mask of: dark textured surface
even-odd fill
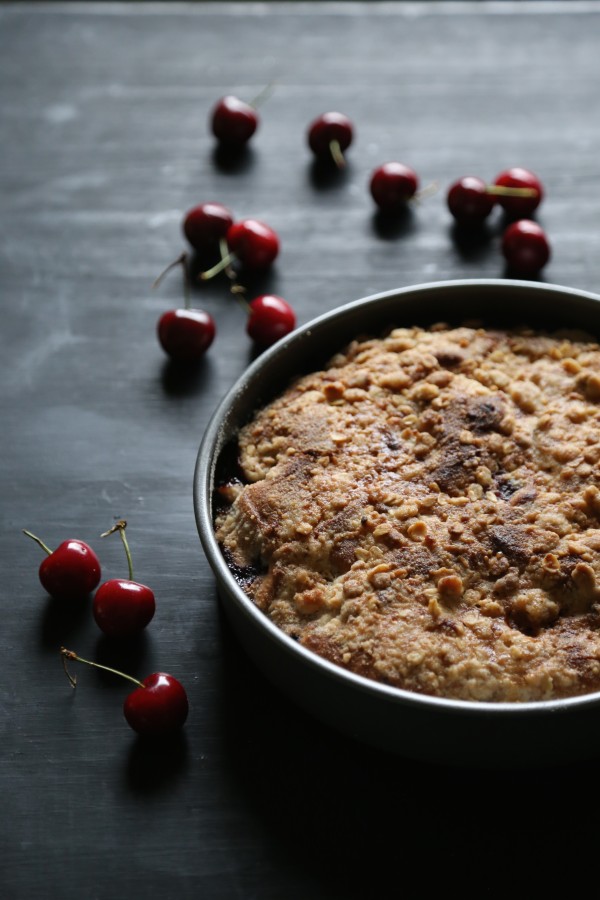
[[[598,4],[524,4],[200,5],[0,5],[0,240],[2,367],[2,611],[0,881],[3,897],[280,898],[378,896],[387,884],[394,895],[431,895],[434,887],[454,885],[468,896],[492,896],[524,861],[529,883],[549,869],[567,872],[575,854],[581,871],[597,845],[598,786],[587,765],[522,773],[485,773],[420,765],[355,745],[288,705],[246,659],[217,608],[213,578],[198,546],[192,507],[192,476],[197,447],[211,411],[251,358],[241,310],[220,281],[198,290],[196,300],[217,318],[218,338],[195,376],[182,379],[164,360],[153,333],[159,313],[180,301],[180,279],[174,275],[155,293],[149,287],[158,270],[183,249],[179,226],[184,209],[211,198],[268,222],[281,234],[282,255],[265,285],[294,303],[300,321],[362,295],[426,280],[502,275],[497,218],[477,247],[457,242],[444,203],[445,186],[464,173],[491,178],[508,165],[524,165],[540,173],[548,192],[539,216],[555,248],[544,279],[594,291],[600,285],[597,62]],[[98,538],[117,515],[127,517],[136,576],[157,592],[157,615],[140,642],[117,649],[100,638],[87,606],[75,616],[48,601],[36,578],[40,551],[19,532],[25,526],[55,546],[68,536],[89,540],[100,554],[107,578],[126,574],[119,540]],[[126,685],[81,668],[75,693],[62,674],[57,650],[61,643],[142,676],[157,669],[169,670],[187,685],[192,711],[182,739],[164,748],[142,746],[120,716]],[[249,99],[271,80],[278,82],[252,146],[234,169],[221,166],[206,131],[207,111],[218,96],[231,91]],[[373,167],[394,157],[416,167],[424,184],[437,180],[442,188],[390,229],[375,218],[365,185]],[[352,116],[358,133],[344,174],[324,181],[313,167],[303,140],[307,122],[329,107]],[[568,803],[568,817],[556,810],[557,798]]]

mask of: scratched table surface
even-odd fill
[[[464,277],[505,277],[496,216],[481,239],[464,243],[455,233],[444,202],[447,185],[465,173],[490,179],[507,166],[522,165],[540,174],[548,193],[538,216],[554,247],[542,280],[594,291],[600,289],[599,64],[600,5],[594,2],[536,3],[0,4],[0,210],[2,587],[0,797],[0,894],[7,898],[317,898],[436,895],[441,886],[479,897],[571,873],[584,871],[595,857],[599,835],[597,762],[557,765],[551,748],[533,771],[493,771],[425,764],[354,743],[290,704],[251,664],[219,609],[213,577],[198,542],[192,504],[192,473],[202,433],[215,406],[252,359],[242,310],[221,279],[193,289],[194,301],[214,315],[219,335],[199,368],[184,375],[169,364],[157,343],[154,325],[163,311],[181,304],[181,277],[174,273],[152,291],[157,272],[184,249],[180,225],[184,211],[203,200],[221,200],[240,217],[255,216],[278,230],[283,248],[274,268],[257,288],[280,294],[295,306],[300,324],[349,300],[405,285]],[[39,548],[20,533],[27,527],[54,547],[70,536],[89,541],[101,556],[105,578],[127,575],[119,537],[98,538],[119,517],[126,518],[136,578],[155,589],[158,613],[141,639],[117,647],[99,634],[88,602],[69,610],[49,600],[38,582]],[[60,645],[140,676],[168,670],[186,685],[192,710],[180,739],[150,746],[136,739],[121,717],[126,683],[79,665],[76,691],[63,676]],[[247,152],[234,161],[221,158],[206,127],[214,100],[229,92],[250,100],[270,83],[273,91],[260,110],[262,122]],[[415,166],[423,185],[439,186],[392,226],[376,217],[366,186],[372,169],[393,158]],[[327,109],[340,109],[353,119],[357,131],[344,172],[326,177],[314,167],[304,138],[308,121]],[[518,862],[525,863],[525,881],[516,882]]]

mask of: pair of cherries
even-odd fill
[[[228,151],[233,152],[242,150],[256,131],[259,124],[257,106],[269,88],[266,88],[253,102],[247,103],[232,95],[221,98],[212,109],[209,121],[212,132],[221,146]],[[310,123],[307,132],[308,145],[317,159],[323,162],[332,162],[341,168],[345,165],[344,151],[349,147],[353,139],[353,126],[351,120],[341,113],[332,111],[321,114]]]
[[[532,171],[519,167],[515,167],[502,172],[491,185],[476,176],[465,176],[452,184],[447,195],[448,209],[461,227],[474,228],[482,225],[496,204],[500,205],[508,217],[515,219],[504,231],[502,241],[502,252],[510,269],[519,275],[530,276],[536,275],[550,259],[551,252],[549,241],[542,227],[530,218],[543,199],[544,191],[541,181]]]
[[[458,224],[471,227],[481,225],[490,214],[497,203],[513,219],[530,218],[543,199],[544,191],[540,180],[533,172],[521,167],[514,167],[500,173],[491,185],[477,176],[466,176],[459,179],[450,186],[447,196],[448,208]]]
[[[388,162],[376,168],[372,173],[369,184],[369,188],[374,201],[382,212],[389,215],[398,214],[416,194],[419,186],[418,176],[414,169],[400,162]],[[319,161],[332,161],[341,169],[345,164],[344,152],[353,141],[354,131],[351,120],[343,114],[336,112],[330,112],[321,115],[312,122],[308,130],[308,144]]]
[[[96,591],[93,602],[93,615],[98,626],[108,637],[125,638],[138,634],[147,626],[154,616],[156,607],[154,593],[149,587],[134,581],[132,559],[125,532],[126,522],[122,519],[101,536],[104,537],[119,531],[125,550],[129,573],[129,579],[112,579],[103,583]],[[59,601],[74,602],[90,594],[99,585],[101,574],[100,562],[97,555],[89,545],[79,540],[66,540],[53,552],[43,541],[31,532],[24,530],[25,534],[36,542],[47,554],[39,568],[40,583],[52,597]]]
[[[155,598],[151,588],[133,581],[132,559],[125,534],[126,523],[120,520],[102,536],[119,531],[127,556],[129,572],[129,580],[112,579],[102,584],[96,592],[93,604],[93,615],[101,630],[108,636],[121,638],[130,637],[140,632],[153,618],[155,610]],[[184,688],[174,677],[166,673],[154,673],[141,682],[115,670],[109,670],[136,683],[137,689],[125,699],[124,715],[132,728],[141,735],[161,735],[180,729],[187,717],[188,706]],[[39,577],[43,587],[55,599],[66,602],[74,602],[88,595],[98,586],[101,576],[100,562],[94,550],[85,542],[73,539],[64,541],[53,551],[39,538],[28,531],[24,531],[47,553],[39,568]],[[70,651],[61,650],[63,657],[85,662]],[[88,663],[99,668],[107,668],[95,663]]]
[[[202,260],[218,257],[218,263],[200,274],[201,280],[208,280],[224,270],[233,281],[237,278],[233,265],[239,265],[245,273],[256,274],[269,268],[279,253],[279,238],[273,229],[257,219],[249,218],[235,222],[231,211],[222,204],[210,202],[197,205],[186,213],[183,223],[183,232],[188,242]],[[157,328],[159,341],[166,353],[178,362],[189,363],[197,361],[211,345],[216,333],[214,319],[206,311],[186,308],[171,310],[161,316]],[[269,346],[294,329],[297,320],[292,307],[282,298],[275,295],[261,295],[246,304],[248,315],[246,329],[249,336],[262,348]],[[182,254],[174,264],[181,263],[187,276],[186,254]],[[235,294],[244,292],[237,283],[231,288]]]

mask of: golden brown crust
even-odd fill
[[[384,339],[355,341],[324,370],[299,379],[243,429],[239,437],[240,463],[249,484],[233,493],[235,501],[217,516],[216,535],[232,565],[252,574],[244,585],[251,598],[278,626],[323,657],[367,677],[413,691],[467,700],[526,701],[573,695],[600,688],[600,348],[586,336],[540,334],[438,326],[430,330],[397,329]]]

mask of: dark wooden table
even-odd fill
[[[250,664],[218,609],[213,578],[197,540],[192,504],[192,474],[199,442],[212,410],[252,357],[241,311],[220,280],[195,291],[195,302],[215,315],[219,336],[197,372],[185,378],[167,363],[155,339],[155,320],[182,297],[179,275],[152,292],[152,279],[183,247],[179,224],[187,207],[213,199],[270,223],[281,234],[282,256],[260,287],[281,294],[295,306],[300,322],[359,296],[418,282],[503,274],[498,218],[479,242],[458,241],[445,206],[445,188],[468,172],[490,179],[506,166],[523,165],[539,173],[548,191],[539,215],[555,250],[543,279],[588,290],[600,289],[600,215],[598,62],[599,3],[507,4],[32,4],[0,4],[1,191],[0,230],[2,369],[2,539],[0,893],[7,898],[244,898],[430,897],[454,887],[467,897],[489,896],[515,885],[516,865],[524,862],[528,889],[547,878],[584,871],[594,858],[599,837],[597,760],[576,766],[554,766],[552,746],[534,772],[490,772],[425,765],[354,744],[290,705]],[[126,575],[119,539],[98,536],[120,516],[127,517],[136,576],[156,589],[158,612],[141,640],[116,648],[100,636],[86,604],[77,614],[48,601],[36,577],[41,552],[20,533],[28,527],[54,547],[68,536],[88,540],[101,555],[106,578]],[[188,688],[192,712],[182,737],[165,747],[140,744],[121,718],[125,684],[80,667],[76,692],[61,673],[60,644],[142,676],[159,668],[174,673]],[[249,99],[268,82],[276,83],[249,151],[232,167],[216,156],[205,122],[214,100],[229,91]],[[441,188],[390,229],[377,220],[365,185],[373,167],[400,158]],[[325,181],[315,171],[305,144],[305,126],[317,114],[333,107],[353,117],[357,131],[345,173]]]

